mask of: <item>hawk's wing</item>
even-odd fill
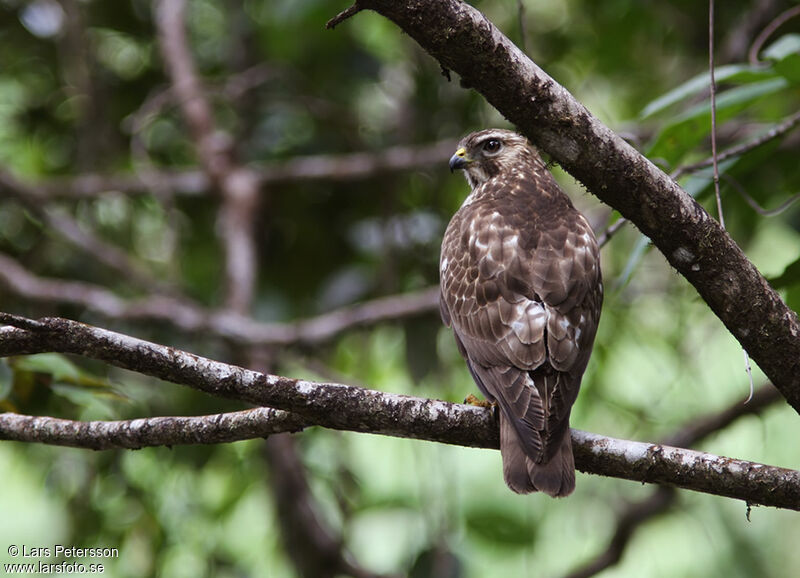
[[[484,191],[480,200],[466,205],[456,213],[444,236],[441,262],[442,288],[441,305],[443,321],[453,327],[461,353],[466,358],[473,377],[485,395],[496,401],[511,420],[526,454],[536,461],[547,461],[557,449],[568,423],[570,409],[577,395],[581,376],[588,361],[597,324],[602,296],[597,244],[587,221],[564,199],[561,207],[542,201],[539,194],[495,196]]]

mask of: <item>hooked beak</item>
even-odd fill
[[[449,166],[451,173],[458,169],[463,169],[473,160],[466,156],[466,149],[461,146],[449,160]]]

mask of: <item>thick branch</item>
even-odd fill
[[[329,428],[426,440],[473,447],[497,448],[499,444],[497,428],[491,410],[387,393],[334,383],[319,383],[260,373],[214,361],[178,350],[60,318],[48,318],[35,321],[2,313],[0,321],[20,329],[0,328],[0,356],[51,351],[76,354],[106,362],[112,365],[180,384],[217,396],[236,399],[296,413],[308,422]],[[800,510],[800,472],[666,446],[619,440],[573,430],[576,465],[582,471],[644,482],[652,482],[741,499],[753,503]]]
[[[604,475],[637,481],[691,489],[697,491],[744,500],[751,503],[761,503],[761,499],[780,499],[788,508],[800,510],[800,471],[786,469],[718,456],[702,452],[663,445],[614,439],[576,430],[572,430],[576,465],[580,471],[593,472],[597,468],[602,468]],[[760,496],[755,502],[746,496]]]
[[[800,322],[721,226],[670,178],[589,113],[566,89],[559,85],[506,38],[481,12],[458,0],[359,0],[357,6],[377,11],[397,24],[445,67],[458,73],[465,85],[473,87],[533,141],[603,201],[615,208],[648,236],[673,266],[688,280],[796,410],[800,413]]]

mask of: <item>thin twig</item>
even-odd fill
[[[788,117],[783,121],[773,127],[762,135],[729,148],[717,155],[716,158],[718,163],[722,162],[731,158],[738,157],[779,137],[787,133],[800,124],[800,111]],[[672,179],[676,179],[683,175],[696,172],[714,164],[714,157],[713,155],[699,162],[679,167],[671,174]]]
[[[716,87],[714,67],[715,67],[714,52],[714,8],[715,4],[714,0],[709,0],[709,63],[710,85],[711,111],[711,140],[713,167],[713,181],[719,221],[721,227],[725,230],[725,225],[720,192],[719,159],[717,153],[716,130]],[[750,359],[747,350],[743,347],[742,349],[746,372],[749,378],[749,394],[744,403],[747,403],[753,398],[754,386],[750,364]]]
[[[709,47],[710,100],[711,100],[711,142],[713,165],[713,178],[718,217],[721,228],[725,229],[724,216],[721,201],[719,182],[719,161],[717,155],[716,126],[716,87],[714,67],[714,8],[715,4],[714,0],[709,0],[709,25],[708,29]]]
[[[787,21],[795,17],[800,16],[800,6],[796,6],[785,11],[768,24],[756,38],[748,52],[748,60],[751,65],[756,65],[760,62],[758,58],[761,49],[765,43],[775,31]]]
[[[524,0],[517,0],[517,15],[520,37],[520,47],[523,52],[527,52],[526,43],[525,11]]]
[[[356,0],[353,5],[352,5],[329,20],[326,24],[326,29],[332,30],[337,26],[346,20],[350,18],[359,12],[363,9]]]
[[[36,187],[25,184],[9,174],[0,170],[0,189],[21,203],[46,224],[48,228],[68,242],[107,267],[121,274],[127,280],[138,286],[150,289],[158,288],[166,292],[174,292],[173,288],[167,287],[165,283],[157,279],[144,267],[119,248],[104,241],[79,224],[69,215],[47,204],[47,200]]]
[[[719,411],[695,418],[676,429],[674,433],[662,439],[661,443],[668,445],[674,445],[682,447],[692,447],[705,440],[711,435],[727,427],[742,417],[756,415],[781,400],[780,392],[770,383],[766,383],[758,388],[755,392],[750,403],[745,405],[738,400]]]
[[[760,206],[745,190],[738,181],[728,174],[723,174],[722,177],[742,196],[749,206],[759,214],[766,217],[772,217],[777,216],[784,212],[800,199],[800,193],[794,194],[774,209],[766,209]]]
[[[597,241],[598,242],[598,246],[602,248],[604,246],[610,241],[612,237],[628,223],[628,220],[621,216],[617,221],[608,227],[606,229],[600,236]]]

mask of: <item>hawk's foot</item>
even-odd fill
[[[470,394],[464,399],[463,403],[469,405],[486,408],[493,408],[496,404],[493,402],[487,400],[483,400],[472,394]]]

